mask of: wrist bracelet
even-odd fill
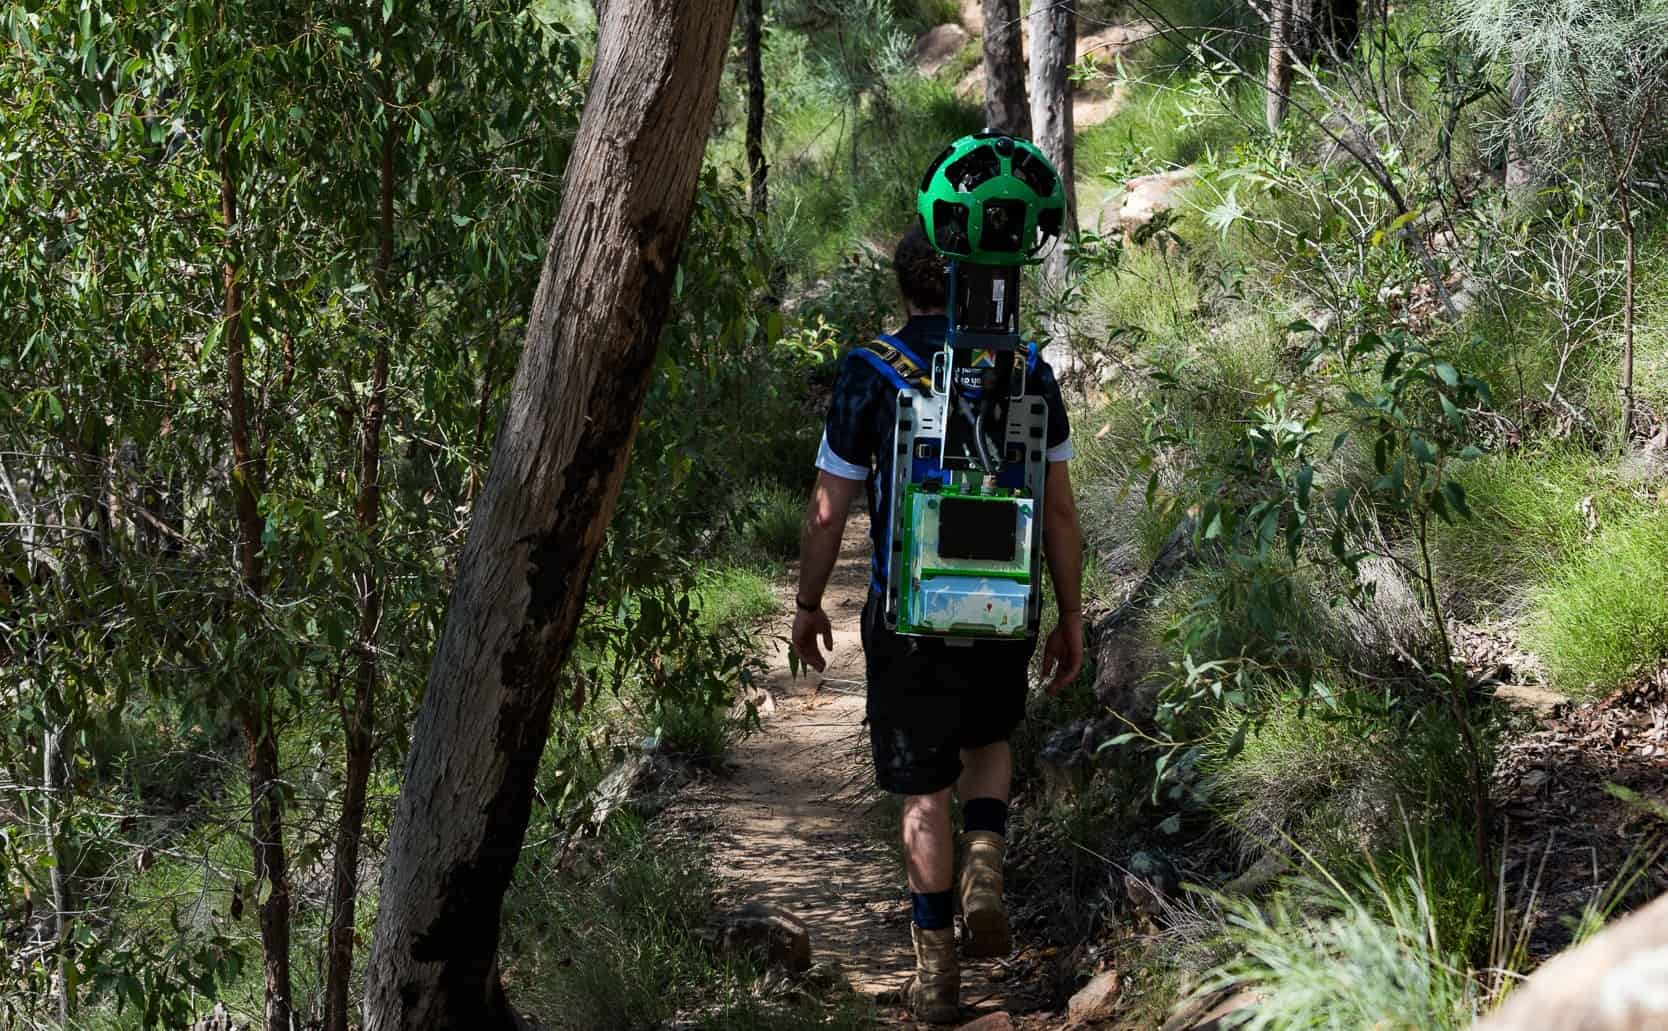
[[[809,613],[815,613],[821,609],[820,604],[808,604],[796,595],[795,601],[797,608],[801,611]]]

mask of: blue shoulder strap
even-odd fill
[[[1039,355],[1039,350],[1036,342],[1027,342],[1026,361],[1026,369],[1027,373],[1034,373]]]
[[[925,368],[927,364],[897,336],[883,333],[878,335],[877,339],[891,346],[900,352],[919,368]]]
[[[920,362],[895,337],[883,336],[854,350],[860,354],[889,380],[897,390],[913,389],[922,394],[930,393],[930,382]]]

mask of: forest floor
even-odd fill
[[[896,837],[896,807],[874,788],[864,716],[864,669],[859,620],[868,589],[868,518],[856,510],[848,522],[840,558],[823,599],[833,625],[834,645],[825,672],[790,673],[785,639],[777,639],[769,655],[761,729],[738,745],[723,775],[682,801],[680,808],[696,808],[711,828],[715,869],[730,903],[759,902],[788,909],[808,925],[815,967],[875,1003],[880,1026],[913,1026],[899,994],[913,971],[907,889]],[[964,962],[962,996],[966,1021],[998,1011],[1015,1016],[1015,1027],[1038,1029],[1055,1026],[1048,1016],[1019,1017],[1041,1008],[1041,988],[1007,982],[1002,959]]]

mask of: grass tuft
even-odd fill
[[[1534,598],[1534,608],[1525,626],[1524,641],[1541,659],[1554,687],[1575,697],[1594,697],[1608,692],[1645,666],[1668,654],[1668,511],[1657,510],[1602,530],[1588,547],[1559,565]]]

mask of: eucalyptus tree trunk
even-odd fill
[[[1061,176],[1067,208],[1063,235],[1070,237],[1077,227],[1074,166],[1074,127],[1070,69],[1075,60],[1076,32],[1074,5],[1061,2],[1035,2],[1030,13],[1031,43],[1030,84],[1031,119],[1035,143],[1042,149]],[[1067,341],[1066,322],[1062,316],[1044,319],[1050,340],[1044,352],[1045,359],[1062,375],[1075,371],[1076,363]],[[1060,296],[1066,287],[1068,265],[1064,239],[1051,250],[1042,269],[1051,295]]]
[[[985,118],[987,127],[1010,135],[1029,138],[1032,132],[1032,121],[1025,81],[1026,71],[1022,40],[1023,36],[1019,0],[983,0],[983,59],[986,83],[985,100]]]
[[[1277,131],[1283,123],[1289,106],[1289,98],[1293,75],[1291,45],[1294,0],[1269,0],[1269,38],[1267,80],[1266,119],[1270,131]]]
[[[1517,191],[1534,183],[1534,170],[1523,126],[1522,112],[1528,102],[1531,86],[1531,74],[1526,62],[1517,59],[1513,64],[1507,91],[1507,100],[1510,111],[1508,123],[1507,163],[1505,173],[1505,184],[1509,191]]]
[[[417,721],[382,881],[381,910],[367,972],[365,1031],[506,1028],[516,1023],[500,982],[496,960],[503,899],[527,828],[535,776],[594,560],[617,501],[669,303],[715,100],[736,0],[611,0],[603,9],[590,92],[565,178],[563,205],[552,232],[521,358],[487,479],[475,506],[445,625]]]
[[[278,745],[267,691],[247,691],[236,709],[246,742],[246,771],[250,791],[253,876],[257,898],[263,883],[268,887],[258,908],[265,985],[264,1026],[267,1031],[291,1031],[292,999],[290,960],[290,888],[284,837],[284,809],[279,778]],[[234,609],[249,613],[264,592],[263,527],[257,500],[264,484],[264,461],[251,446],[252,417],[245,367],[247,336],[243,322],[243,278],[234,249],[224,263],[223,347],[226,358],[229,432],[233,463],[231,483],[238,527],[237,544],[242,590],[248,597],[234,601]],[[238,180],[229,106],[223,106],[219,122],[221,215],[228,237],[235,240],[239,231]]]
[[[766,96],[762,60],[763,0],[746,0],[745,57],[748,89],[747,98],[746,150],[750,173],[750,201],[755,216],[762,219],[768,213],[768,169],[764,149],[765,100]]]
[[[361,658],[351,698],[341,700],[341,714],[345,743],[345,780],[333,854],[332,905],[326,953],[325,1014],[324,1031],[348,1031],[348,990],[352,972],[360,848],[362,843],[368,785],[375,749],[375,709],[380,670],[377,655],[378,630],[381,621],[383,588],[372,557],[358,576],[361,603],[358,642]],[[372,279],[380,317],[371,364],[369,392],[360,422],[359,489],[355,514],[369,545],[379,521],[381,492],[380,467],[382,432],[386,414],[390,343],[397,318],[388,280],[393,258],[397,144],[404,125],[390,81],[382,79],[380,103],[386,120],[380,154],[378,248]],[[383,51],[387,54],[389,29],[385,20]]]

